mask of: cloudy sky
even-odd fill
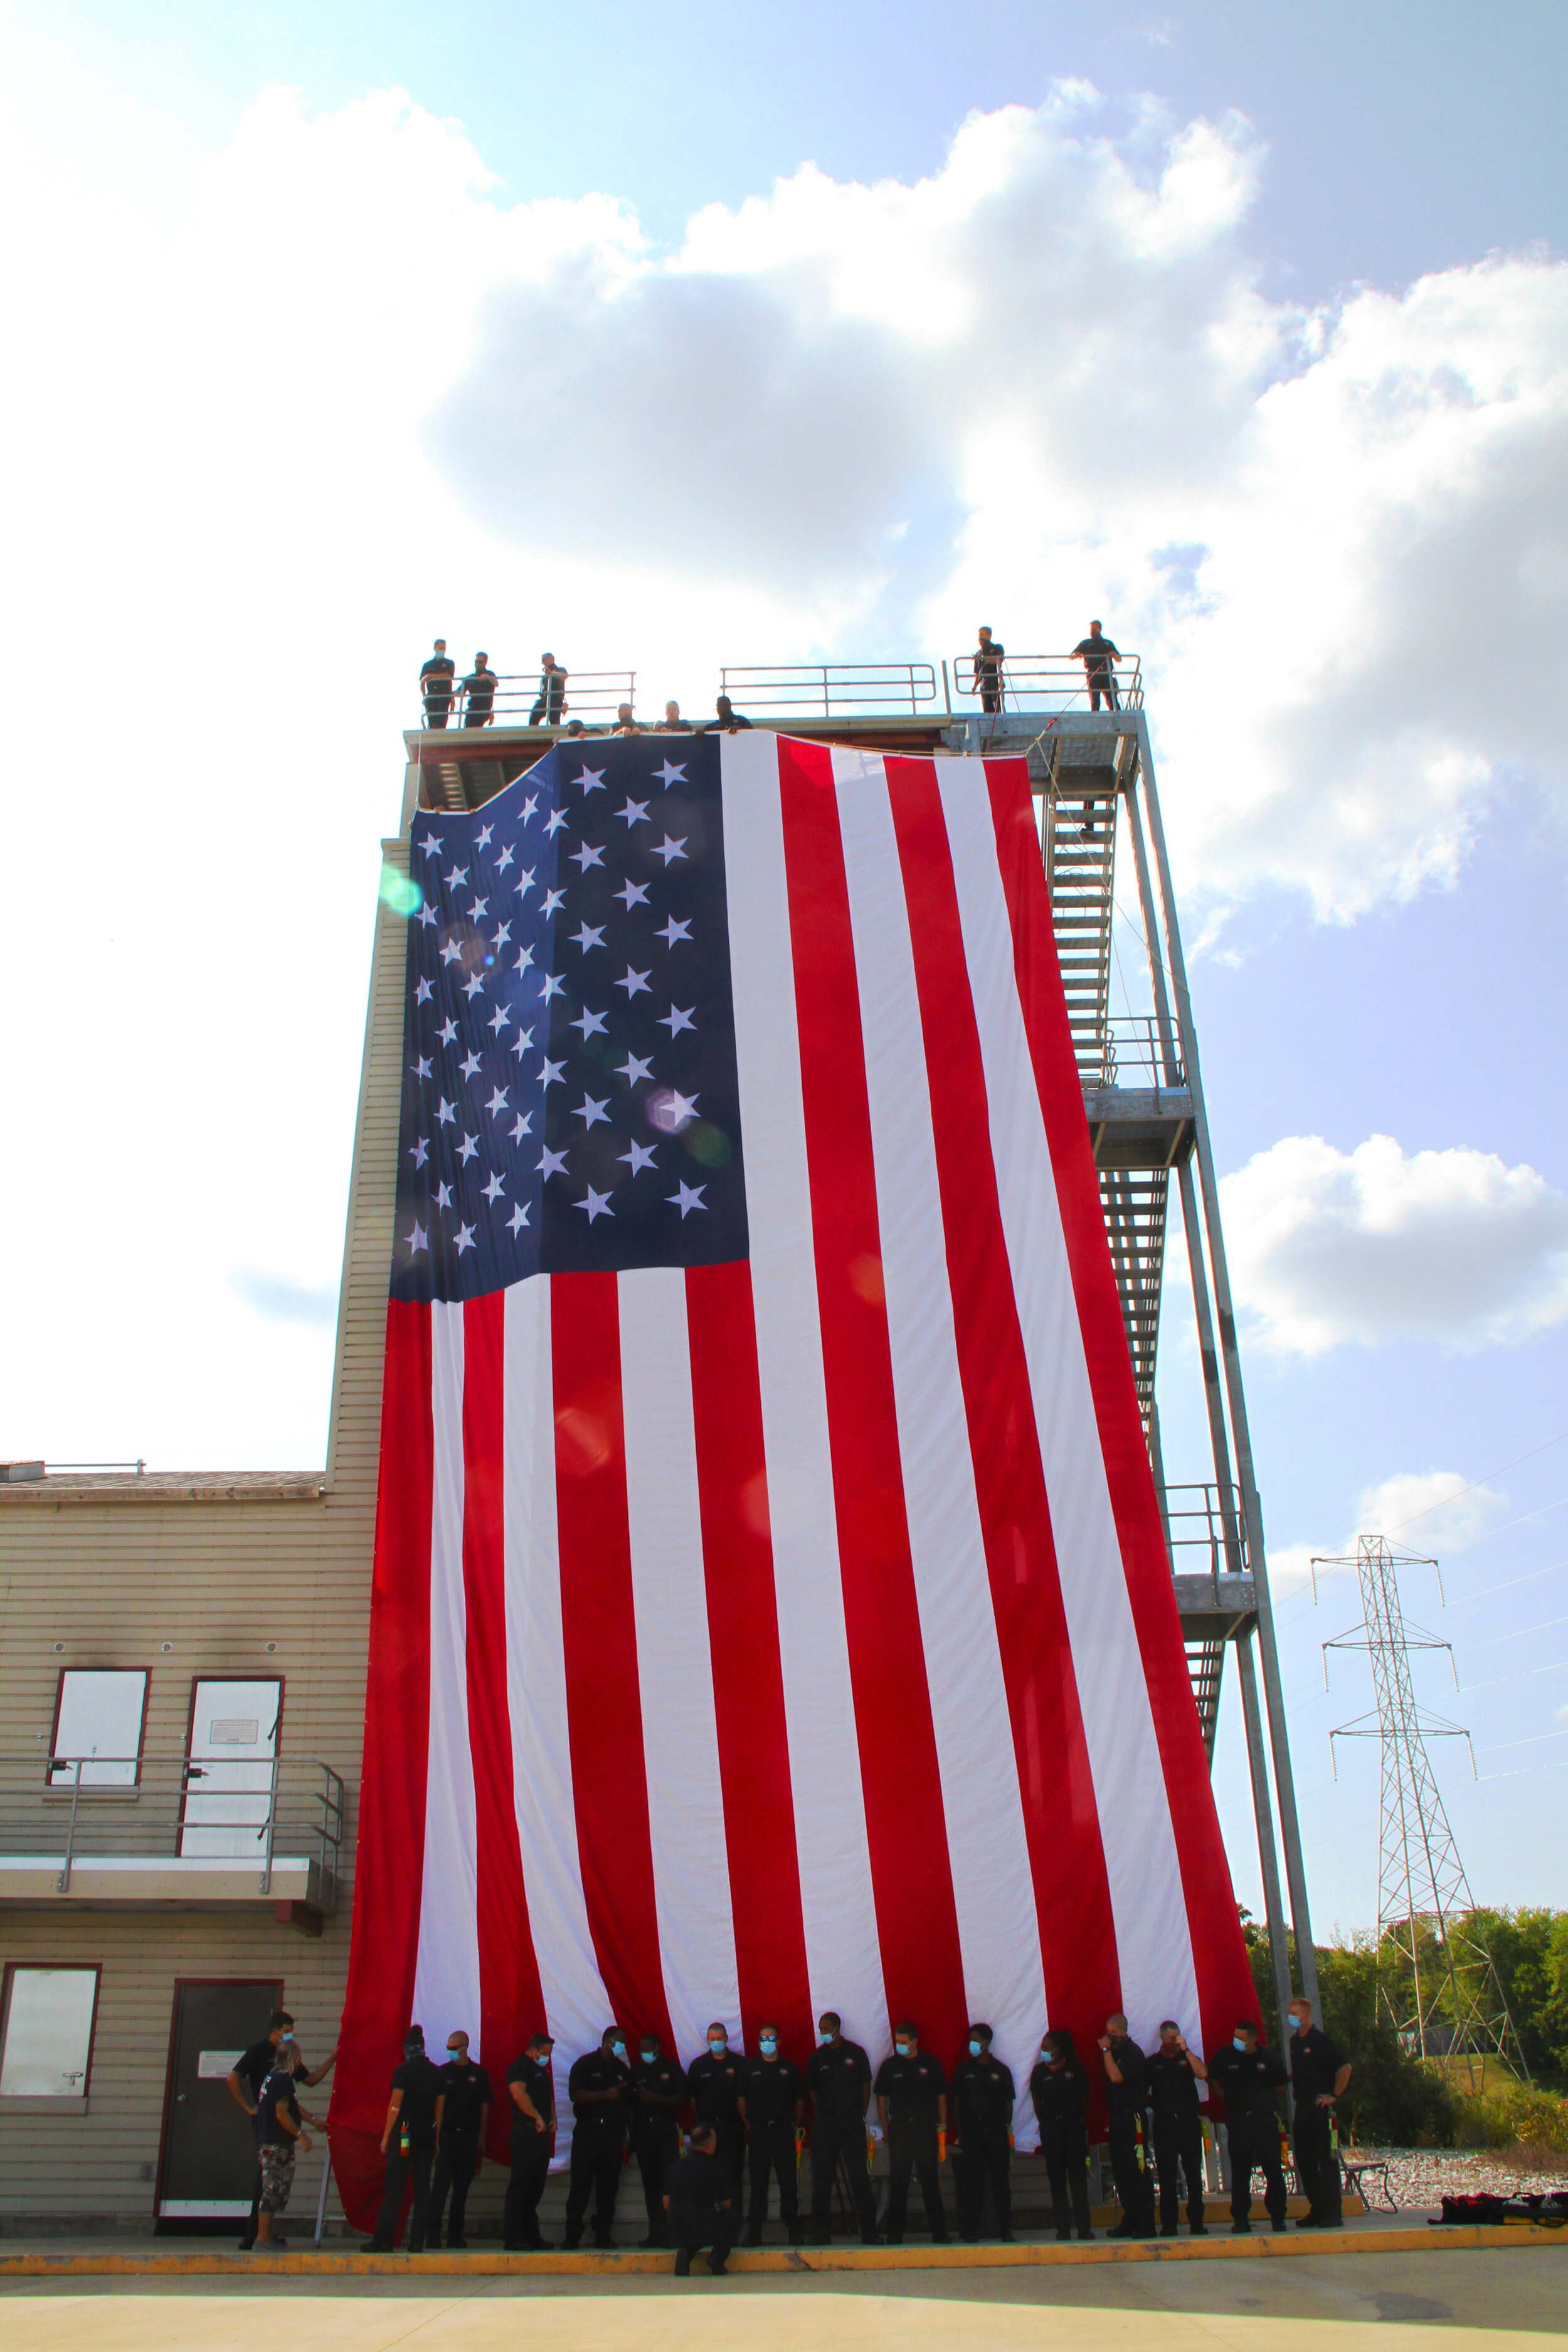
[[[1558,115],[1568,26],[1548,0],[1520,0],[1505,31],[1479,5],[1292,10],[1198,0],[1148,16],[982,0],[966,11],[582,5],[569,15],[480,0],[444,7],[18,0],[0,16],[0,173],[9,220],[5,615],[10,863],[1,996],[12,1112],[0,1174],[10,1246],[0,1452],[220,1467],[320,1463],[380,835],[395,824],[414,670],[436,631],[521,671],[546,642],[579,668],[636,667],[646,698],[707,705],[720,662],[952,655],[984,618],[1016,648],[1070,646],[1092,612],[1142,658],[1189,947],[1237,1289],[1320,1929],[1375,1913],[1376,1751],[1350,1747],[1333,1782],[1326,1733],[1371,1705],[1364,1663],[1339,1657],[1325,1696],[1319,1645],[1356,1621],[1354,1580],[1307,1569],[1374,1527],[1444,1568],[1410,1570],[1408,1608],[1454,1645],[1462,1695],[1434,1657],[1417,1677],[1435,1709],[1476,1735],[1436,1754],[1478,1895],[1562,1901],[1568,1759],[1568,1140],[1562,1030],[1568,797],[1557,716],[1568,609],[1568,272]],[[1160,1379],[1168,1475],[1204,1475],[1200,1397],[1175,1253]],[[1234,1691],[1215,1768],[1239,1889],[1258,1900]],[[1118,1002],[1142,1003],[1136,922],[1118,928]]]

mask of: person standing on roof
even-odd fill
[[[546,650],[542,656],[542,671],[538,696],[529,713],[529,725],[554,727],[560,724],[564,707],[564,691],[568,672],[556,663],[553,654]]]
[[[1002,644],[994,640],[992,628],[983,625],[978,629],[978,647],[973,658],[974,684],[980,694],[983,712],[992,714],[1001,712],[1003,693],[1003,666],[1005,649]]]
[[[1089,624],[1089,634],[1072,649],[1072,657],[1083,659],[1089,695],[1091,711],[1099,711],[1102,694],[1108,711],[1115,711],[1120,706],[1113,663],[1121,657],[1117,646],[1102,635],[1100,620],[1095,619]]]
[[[488,667],[488,655],[482,651],[476,654],[474,670],[462,682],[467,699],[464,725],[468,728],[483,727],[490,722],[497,683],[495,674]]]
[[[446,728],[455,690],[455,663],[447,655],[446,639],[434,640],[433,656],[423,664],[419,675],[426,730]]]

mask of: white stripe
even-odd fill
[[[663,1981],[678,2053],[686,2065],[705,2047],[707,2025],[714,2020],[726,2023],[733,2049],[743,2045],[710,1643],[684,1271],[655,1267],[618,1276],[618,1294],[629,1540],[651,1848]]]
[[[564,2086],[572,2062],[598,2043],[610,2014],[588,1924],[577,1844],[563,1650],[557,1527],[549,1276],[537,1276],[505,1291],[503,1433],[503,1486],[507,1675],[514,1797],[524,1887],[548,2029],[559,2044],[553,2059],[561,2148],[571,2127]]]
[[[439,2048],[454,2027],[468,2032],[476,2059],[480,2052],[480,1995],[477,1918],[477,1826],[468,1709],[463,1540],[465,1479],[463,1432],[464,1309],[461,1302],[432,1304],[433,1496],[430,1576],[429,1711],[423,1874],[413,2016],[424,2028],[428,2047]]]
[[[925,1047],[901,869],[881,757],[836,750],[834,762],[859,994],[891,1363],[911,1558],[931,1708],[968,2011],[993,2023],[995,2053],[1026,2082],[1047,2016],[1037,1913],[958,1360]],[[1014,2119],[1020,2147],[1037,2144],[1037,2120],[1026,2098]]]
[[[721,740],[726,876],[742,1128],[777,1613],[807,1967],[815,2011],[836,2008],[848,2037],[875,2052],[889,2047],[889,2019],[873,1898],[839,1565],[814,1247],[775,738],[761,731]]]
[[[992,1150],[1044,1465],[1054,1540],[1110,1885],[1124,2008],[1133,2039],[1150,2044],[1163,2018],[1174,2017],[1201,2048],[1201,2018],[1177,1844],[1105,1471],[1047,1134],[1016,983],[1013,943],[985,778],[942,761],[936,768],[945,814],[988,1094]]]

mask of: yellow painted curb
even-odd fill
[[[1131,2241],[1111,2244],[1000,2243],[970,2246],[738,2249],[728,2265],[736,2273],[790,2275],[847,2272],[886,2273],[1297,2258],[1333,2253],[1382,2253],[1552,2244],[1568,2250],[1568,2231],[1523,2223],[1359,2229],[1207,2240]],[[617,2277],[669,2275],[672,2258],[668,2252],[629,2250],[524,2253],[443,2252],[414,2256],[310,2251],[260,2258],[232,2252],[0,2254],[0,2278],[103,2276],[392,2276],[411,2280],[441,2277]]]

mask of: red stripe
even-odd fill
[[[588,1920],[602,1979],[618,2021],[631,2035],[652,2026],[674,2048],[663,1984],[655,1898],[630,1551],[616,1276],[584,1272],[550,1276],[559,1552],[565,1681],[581,1874]]]
[[[433,1456],[431,1309],[430,1306],[393,1300],[388,1303],[367,1676],[365,1736],[353,1868],[352,1942],[343,2021],[329,2115],[332,2162],[345,2210],[359,2228],[373,2226],[384,2168],[379,2150],[388,2074],[411,2016],[417,1948],[427,1769]]]
[[[855,1706],[872,1885],[887,1998],[891,2014],[916,2016],[931,2048],[955,2048],[968,2021],[939,1771],[906,1516],[888,1326],[882,1297],[879,1223],[853,940],[830,751],[781,740],[779,774],[828,1427],[849,1664]]]
[[[1026,769],[1022,760],[986,762],[997,852],[1012,930],[1016,976],[1048,1145],[1111,1503],[1175,1833],[1206,2048],[1227,2038],[1236,2017],[1254,2013],[1255,1997],[1209,1781],[1118,1297],[1065,1004]]]
[[[1019,1777],[1050,2020],[1081,2036],[1120,2003],[1116,1937],[1101,1833],[1055,1549],[1030,1376],[1017,1311],[991,1146],[986,1086],[943,811],[933,761],[887,759],[886,769],[910,924],[926,1060],[935,1113],[932,1129],[957,1352],[994,1616]]]
[[[490,2143],[493,2154],[504,2154],[510,2128],[501,2082],[504,2067],[547,2022],[523,1881],[513,1790],[511,1731],[507,1687],[504,1515],[504,1291],[468,1301],[464,1309],[464,1525],[463,1538],[469,1743],[476,1803],[477,1926],[480,1984],[479,2053],[490,2072],[492,2089]]]
[[[686,1285],[697,1464],[718,1745],[744,2045],[754,2050],[761,2024],[774,2023],[791,2050],[811,2047],[814,2024],[805,1939],[769,1518],[763,1427],[750,1265],[744,1261],[687,1270]]]

